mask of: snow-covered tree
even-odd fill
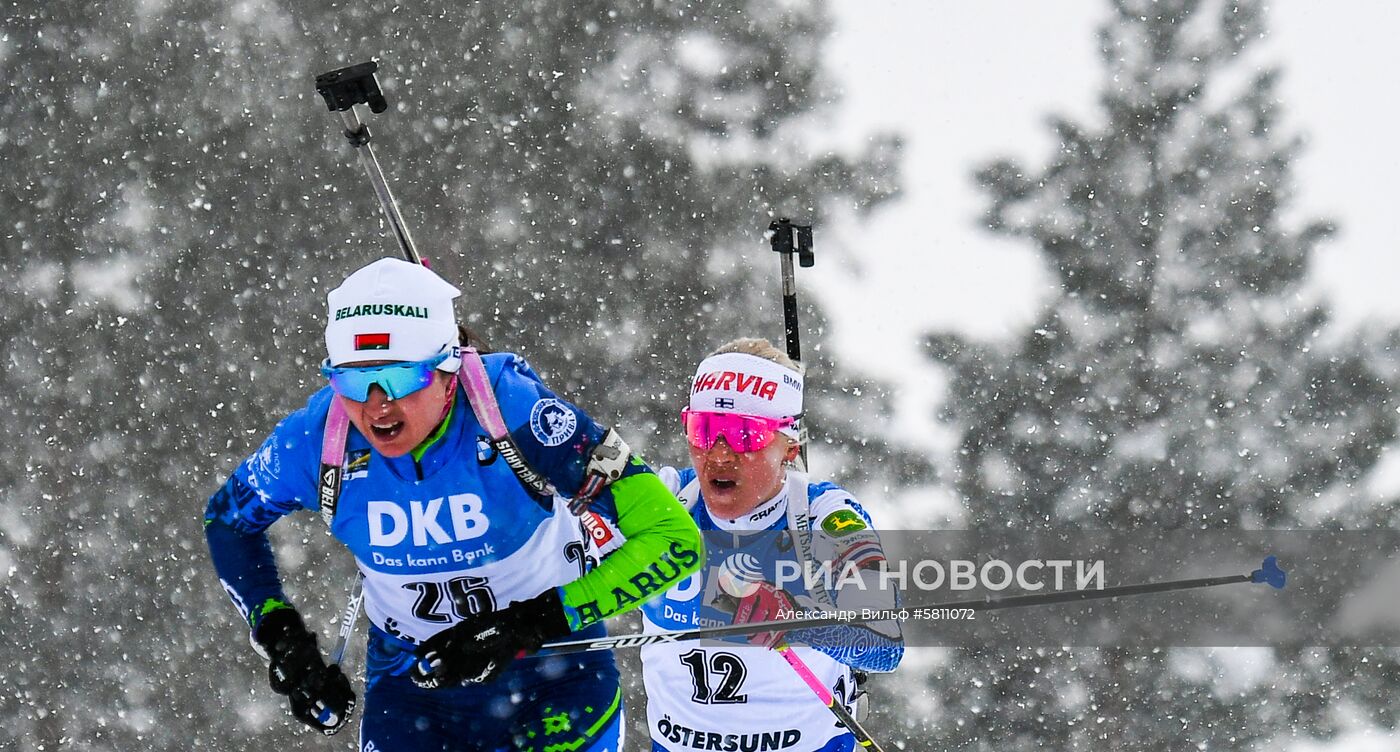
[[[1281,125],[1275,70],[1257,70],[1246,53],[1263,32],[1261,2],[1117,0],[1099,39],[1106,68],[1099,123],[1054,122],[1060,148],[1039,168],[999,160],[977,174],[991,197],[987,228],[1035,243],[1058,284],[1057,292],[1030,330],[1006,345],[979,344],[946,334],[929,338],[930,355],[953,374],[943,417],[959,430],[956,483],[972,527],[1033,529],[1055,526],[1132,530],[1138,528],[1286,528],[1355,522],[1318,509],[1319,500],[1352,487],[1397,435],[1395,404],[1387,374],[1366,356],[1366,344],[1330,326],[1326,306],[1307,290],[1310,255],[1332,230],[1325,221],[1297,222],[1286,210],[1297,190],[1289,169],[1301,141]],[[1290,727],[1325,732],[1327,699],[1360,694],[1303,680],[1260,683],[1238,693],[1218,692],[1213,671],[1180,671],[1181,661],[1210,661],[1191,651],[1034,650],[994,645],[944,655],[925,685],[944,705],[930,727],[929,749],[1236,749]],[[1295,679],[1323,676],[1296,652],[1273,655],[1278,671]]]

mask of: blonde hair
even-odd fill
[[[789,356],[766,339],[749,337],[735,339],[720,346],[706,357],[729,353],[738,353],[751,355],[771,361],[800,373],[803,369],[792,360]]]

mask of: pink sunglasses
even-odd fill
[[[699,449],[709,449],[722,437],[733,451],[743,453],[761,450],[770,444],[780,429],[789,427],[797,423],[794,417],[772,418],[732,413],[693,411],[687,408],[682,411],[681,416],[689,443]]]

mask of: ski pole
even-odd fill
[[[837,719],[852,733],[859,745],[874,752],[884,752],[883,748],[874,740],[868,732],[811,670],[801,658],[794,653],[786,640],[775,644],[774,648],[780,654]]]
[[[847,709],[842,702],[838,702],[834,694],[794,651],[786,640],[779,639],[770,647],[778,652],[798,676],[825,706],[852,734],[861,746],[875,752],[884,752],[870,734]],[[772,586],[763,581],[761,574],[746,563],[730,558],[721,563],[717,576],[719,589],[710,605],[720,611],[737,618],[744,598],[754,595],[760,588]]]
[[[771,222],[768,228],[772,250],[780,254],[781,267],[785,341],[787,354],[799,367],[799,372],[803,372],[798,321],[797,297],[792,257],[796,253],[803,268],[814,266],[812,227],[795,225],[787,217]],[[804,420],[800,426],[798,470],[806,472],[808,430]]]
[[[352,581],[349,599],[343,613],[337,641],[331,655],[331,663],[336,666],[342,663],[348,644],[358,618],[363,600],[363,574],[357,571]]]
[[[387,104],[376,79],[377,62],[370,61],[319,74],[315,81],[317,90],[323,97],[330,111],[339,113],[345,127],[344,135],[355,148],[366,171],[396,239],[406,259],[414,263],[422,262],[370,145],[371,134],[367,125],[361,123],[354,108],[358,104],[366,104],[375,115],[386,110]]]
[[[1286,572],[1279,567],[1275,555],[1264,558],[1260,568],[1244,574],[1125,585],[1095,590],[1079,590],[993,598],[965,599],[911,607],[863,610],[859,615],[820,616],[798,619],[754,622],[682,631],[631,634],[544,644],[536,654],[542,656],[601,650],[641,647],[654,644],[747,635],[775,631],[786,631],[855,623],[908,620],[911,611],[951,608],[969,608],[986,611],[1151,594],[1170,591],[1202,588],[1241,583],[1265,584],[1280,590],[1286,585]]]

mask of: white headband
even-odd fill
[[[711,356],[700,362],[692,382],[689,408],[694,411],[735,413],[773,418],[798,417],[802,414],[803,382],[799,372],[765,358],[743,353],[724,353]],[[784,433],[796,437],[796,429],[784,429]]]

